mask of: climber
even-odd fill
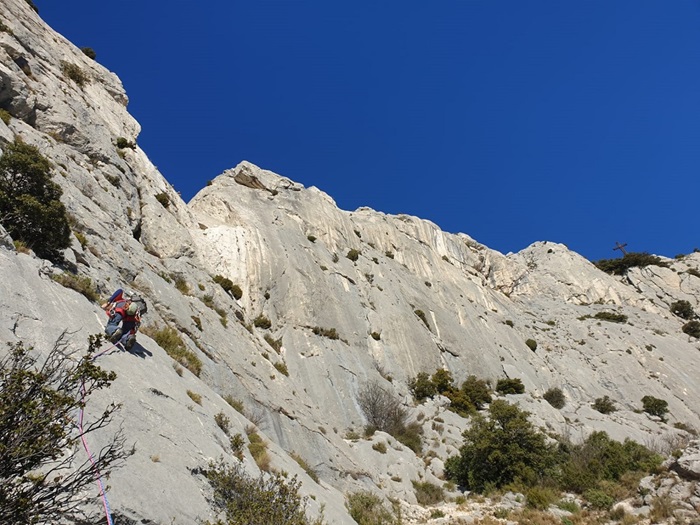
[[[145,312],[145,303],[139,296],[127,295],[125,297],[123,290],[117,289],[102,307],[107,313],[109,320],[105,328],[105,332],[112,343],[121,344],[126,350],[130,350],[136,342],[136,334],[140,325],[141,319],[141,314]]]

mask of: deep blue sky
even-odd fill
[[[314,185],[331,195],[342,209],[352,210],[365,205],[387,213],[407,213],[434,221],[445,231],[464,232],[499,252],[516,251],[539,239],[561,242],[590,259],[615,257],[612,247],[617,240],[628,243],[628,249],[672,256],[699,248],[700,156],[700,0],[502,0],[336,2],[325,0],[212,0],[205,2],[147,0],[111,2],[90,0],[34,0],[44,20],[78,46],[94,48],[100,62],[120,76],[130,97],[129,110],[143,126],[138,142],[165,176],[188,200],[213,177],[244,159],[309,186]]]

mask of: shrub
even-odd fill
[[[564,407],[566,403],[566,399],[563,392],[560,388],[557,387],[548,389],[544,394],[543,397],[553,408],[560,409]]]
[[[656,416],[662,419],[662,421],[665,420],[665,416],[668,412],[668,402],[664,400],[651,396],[647,395],[642,398],[643,411],[651,415]]]
[[[503,395],[510,394],[521,394],[525,392],[525,389],[521,379],[517,378],[505,378],[497,380],[496,391]]]
[[[267,329],[271,328],[272,324],[270,320],[262,314],[259,314],[253,321],[254,326],[258,328]]]
[[[553,488],[540,485],[529,488],[525,493],[527,506],[533,508],[541,510],[546,510],[551,505],[557,501],[559,496],[557,492]]]
[[[142,327],[141,331],[153,339],[168,355],[197,376],[201,374],[202,362],[193,352],[188,349],[179,334],[174,328],[168,327],[161,329],[154,327]]]
[[[93,302],[98,302],[100,299],[94,284],[90,278],[86,276],[79,276],[64,272],[57,275],[52,275],[52,279],[67,288],[73,289],[81,294],[89,300]]]
[[[477,410],[481,410],[485,404],[491,403],[492,400],[490,388],[487,382],[483,379],[479,379],[473,375],[469,375],[463,384],[461,390],[471,403]]]
[[[419,504],[424,505],[431,505],[443,501],[445,496],[443,487],[441,487],[426,481],[425,482],[411,481],[415,491],[416,498]]]
[[[398,398],[387,391],[376,381],[371,381],[363,386],[358,393],[358,403],[367,421],[367,427],[383,431],[388,433],[415,452],[420,451],[421,447],[420,430],[420,425],[407,425],[408,414]]]
[[[242,461],[243,459],[243,446],[245,445],[245,441],[243,437],[240,433],[238,433],[230,437],[229,443],[231,447],[233,455]]]
[[[390,251],[386,251],[385,254],[386,257],[392,259],[394,259],[394,253]]]
[[[97,55],[93,48],[88,47],[82,47],[81,50],[88,58],[95,60]]]
[[[238,301],[242,296],[242,291],[239,285],[234,284],[231,280],[227,278],[220,275],[213,276],[213,281],[220,285],[226,292],[231,294]]]
[[[614,502],[614,498],[610,496],[603,491],[598,489],[589,489],[583,494],[584,498],[588,501],[591,506],[596,509],[609,509]]]
[[[328,338],[332,340],[336,340],[340,338],[335,328],[331,328],[329,329],[316,326],[312,330],[314,334]]]
[[[626,315],[616,313],[612,312],[597,312],[594,316],[596,319],[608,321],[608,322],[623,323],[627,322],[628,318]]]
[[[359,256],[362,253],[358,250],[354,249],[350,249],[346,255],[347,258],[354,262],[358,260]]]
[[[643,252],[639,253],[632,252],[625,254],[622,258],[614,259],[602,259],[594,263],[596,267],[607,273],[614,275],[623,275],[629,268],[636,267],[643,267],[653,265],[664,267],[668,267],[668,263],[662,261],[659,257]]]
[[[165,208],[167,209],[170,205],[170,199],[166,193],[162,192],[155,195],[156,200]]]
[[[437,391],[428,374],[424,372],[419,372],[417,376],[409,380],[408,383],[409,390],[416,401],[421,402],[427,398],[431,398],[437,394]]]
[[[553,447],[547,444],[545,436],[537,431],[527,419],[528,413],[502,400],[495,400],[489,407],[489,419],[477,413],[473,418],[471,427],[463,433],[464,441],[459,454],[448,459],[445,465],[445,472],[447,476],[467,489],[482,492],[488,487],[499,488],[516,480],[526,484],[532,484],[554,466],[555,456]]]
[[[118,149],[124,149],[128,148],[133,150],[137,148],[134,142],[127,139],[123,137],[118,137],[116,141],[116,145]]]
[[[678,301],[674,302],[670,305],[670,310],[673,314],[678,316],[686,320],[689,320],[695,317],[695,313],[689,301],[683,300]]]
[[[314,243],[315,242],[317,238],[313,235],[308,235],[307,238],[310,242]]]
[[[289,376],[289,374],[287,366],[284,362],[275,362],[273,366],[281,373],[286,376]]]
[[[60,252],[71,245],[71,234],[67,215],[64,205],[59,201],[62,194],[61,187],[50,179],[50,162],[33,146],[24,143],[18,138],[12,143],[6,144],[0,162],[0,221],[13,239],[22,241],[40,257],[45,258],[55,263],[62,262],[63,258]]]
[[[382,338],[381,337],[380,333],[373,331],[371,334],[371,336],[374,340],[378,341]]]
[[[528,348],[534,352],[537,348],[537,342],[533,339],[527,339],[525,342],[526,346],[528,346]]]
[[[230,395],[226,395],[223,399],[233,408],[238,412],[242,414],[243,414],[244,410],[244,406],[242,402],[241,401],[234,398]]]
[[[452,375],[450,371],[445,369],[439,369],[432,375],[431,380],[438,394],[445,394],[451,392],[454,388],[453,384],[454,380]]]
[[[190,290],[187,282],[185,278],[181,276],[174,276],[174,284],[177,290],[181,292],[183,294],[188,294]]]
[[[592,403],[592,408],[599,412],[603,414],[608,414],[616,411],[617,409],[615,406],[614,401],[610,399],[606,394],[603,398],[597,398],[593,404]]]
[[[0,524],[57,523],[67,520],[72,523],[89,523],[84,504],[93,487],[95,469],[106,475],[126,458],[123,435],[120,430],[112,437],[106,435],[105,427],[109,425],[118,406],[113,404],[100,411],[93,408],[90,424],[86,424],[83,433],[76,431],[74,421],[78,413],[98,390],[109,387],[116,377],[115,372],[107,372],[95,364],[93,358],[101,343],[101,337],[90,337],[87,352],[82,356],[75,355],[61,336],[43,356],[39,357],[34,349],[18,342],[9,345],[0,360],[0,502]],[[97,430],[105,446],[94,459],[94,464],[85,461],[80,439],[84,437],[89,440]]]
[[[86,73],[77,65],[73,63],[62,61],[61,64],[61,70],[64,76],[65,77],[75,82],[78,86],[83,87],[87,84],[90,80]]]
[[[295,460],[300,467],[307,473],[307,475],[317,483],[319,483],[319,478],[317,474],[311,467],[300,455],[295,452],[291,452],[290,457]]]
[[[695,338],[700,338],[700,322],[695,320],[687,323],[682,326],[682,331],[688,335]]]
[[[306,499],[299,494],[300,483],[295,476],[288,480],[282,473],[261,474],[257,477],[250,476],[240,462],[231,466],[225,464],[222,459],[218,464],[211,463],[205,474],[214,491],[214,505],[225,514],[225,521],[219,520],[213,524],[207,521],[205,525],[255,525],[263,523],[267,525],[312,525],[306,516]]]
[[[385,443],[383,442],[378,442],[374,444],[373,443],[372,449],[382,454],[384,454],[387,452],[387,448]]]
[[[202,403],[202,396],[199,394],[190,390],[187,390],[187,394],[196,404],[201,405]]]
[[[230,419],[222,412],[220,412],[215,415],[214,419],[217,425],[227,436],[230,431]]]
[[[265,334],[264,337],[265,340],[271,348],[273,348],[279,355],[282,345],[282,338],[280,337],[279,339],[275,339],[271,336],[269,334]]]
[[[256,463],[261,470],[267,471],[269,468],[270,459],[267,450],[267,444],[262,439],[257,432],[250,432],[248,435],[249,443],[248,448]]]
[[[7,110],[0,108],[0,120],[2,120],[8,126],[12,118],[12,116]]]
[[[398,523],[395,519],[394,514],[385,508],[380,497],[368,491],[358,491],[347,495],[346,506],[351,517],[360,525],[393,525]]]

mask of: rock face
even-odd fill
[[[686,299],[697,311],[700,300],[700,253],[669,261],[669,268],[651,267],[630,270],[624,277],[609,276],[561,244],[539,242],[516,254],[503,255],[462,234],[448,234],[428,221],[406,215],[390,216],[367,208],[342,212],[328,195],[244,162],[217,177],[186,205],[138,146],[118,148],[118,138],[136,141],[140,127],[125,109],[127,99],[119,79],[47,27],[24,0],[6,0],[0,18],[9,31],[0,31],[0,106],[12,115],[8,125],[0,120],[0,146],[19,136],[50,158],[77,236],[65,255],[105,298],[118,286],[138,290],[150,304],[144,330],[173,326],[203,365],[199,376],[178,368],[166,352],[142,332],[135,353],[108,353],[99,363],[119,374],[114,386],[94,399],[95,407],[114,400],[123,403],[120,418],[137,451],[110,479],[110,505],[123,521],[138,523],[189,523],[215,518],[209,486],[199,472],[213,460],[238,461],[215,417],[220,412],[231,420],[230,433],[245,436],[254,424],[268,444],[272,468],[298,475],[312,516],[323,507],[327,523],[354,524],[345,507],[345,495],[365,489],[399,501],[414,522],[431,515],[418,505],[411,480],[439,483],[444,459],[456,452],[468,421],[447,410],[443,398],[414,407],[407,384],[417,373],[447,368],[459,383],[472,374],[485,379],[521,378],[527,393],[507,397],[530,412],[536,425],[577,440],[598,429],[616,438],[663,444],[682,432],[672,425],[700,426],[700,343],[680,330],[685,321],[669,313],[670,303]],[[106,319],[98,305],[49,278],[63,270],[15,249],[0,228],[0,343],[22,341],[46,349],[67,328],[74,348],[83,346],[87,334],[100,332]],[[411,418],[423,425],[423,453],[419,456],[382,431],[365,441],[351,438],[366,425],[357,395],[373,381],[404,401]],[[640,411],[645,394],[668,401],[668,423]],[[541,396],[554,386],[563,390],[567,405],[556,411]],[[617,403],[618,411],[604,416],[590,407],[595,399],[607,395]],[[220,274],[243,291],[238,300],[211,279]],[[626,315],[627,322],[615,323],[594,318],[601,311]],[[243,464],[253,474],[259,469],[245,446]],[[291,456],[301,457],[319,477],[317,483]],[[68,73],[67,63],[79,68],[85,80]],[[188,391],[201,395],[201,405],[187,395]],[[538,343],[534,351],[525,343],[530,338]],[[237,401],[238,413],[223,397]]]

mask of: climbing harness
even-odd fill
[[[108,525],[114,525],[109,504],[107,499],[101,474],[97,468],[94,456],[90,450],[84,434],[83,423],[86,392],[84,380],[81,386],[81,407],[79,411],[78,422],[78,428],[80,433],[81,441],[86,452],[89,460],[93,468],[95,480],[98,485]],[[91,357],[93,361],[99,357],[106,354],[112,350],[118,348],[125,351],[121,343],[117,342]]]

